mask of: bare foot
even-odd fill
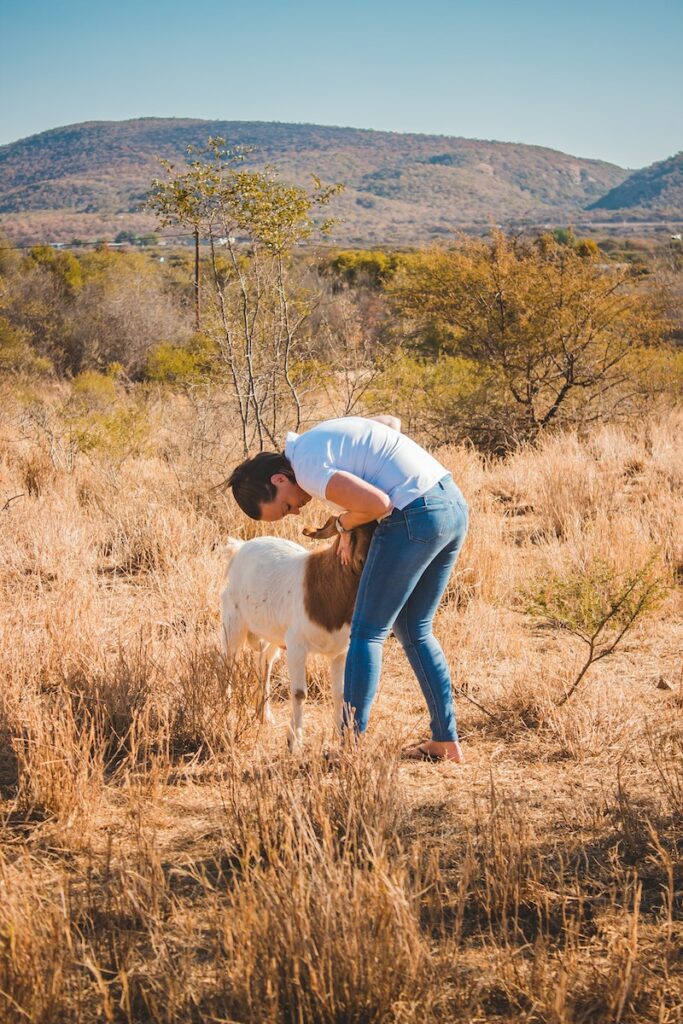
[[[408,749],[403,752],[403,757],[408,760],[427,761],[451,761],[459,764],[464,762],[464,755],[459,742],[429,740],[417,746]]]

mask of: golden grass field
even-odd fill
[[[333,741],[325,669],[312,664],[303,757],[287,753],[288,688],[282,667],[275,686],[275,727],[256,721],[253,666],[233,672],[231,689],[220,653],[218,604],[225,537],[270,532],[294,538],[325,513],[311,504],[302,518],[268,526],[247,521],[215,484],[240,457],[227,414],[175,396],[155,402],[147,450],[118,459],[97,449],[74,456],[68,441],[4,392],[0,466],[0,1019],[4,1022],[408,1022],[426,1020],[552,1022],[674,1022],[683,1020],[683,623],[680,584],[683,573],[683,416],[670,412],[631,425],[597,427],[589,436],[556,435],[495,463],[462,446],[438,450],[471,505],[471,532],[435,624],[452,667],[466,765],[401,763],[400,747],[427,737],[427,712],[395,639],[388,642],[381,686],[366,742],[335,771],[326,770],[321,751]],[[613,654],[592,667],[571,700],[558,706],[584,657],[580,640],[528,613],[533,582],[604,563],[617,578],[653,559],[664,588],[659,604],[636,622]]]

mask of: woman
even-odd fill
[[[463,758],[457,734],[450,675],[442,649],[432,633],[432,620],[467,532],[468,512],[463,496],[445,468],[425,450],[400,432],[400,421],[392,416],[372,418],[350,417],[328,420],[300,435],[288,433],[284,453],[261,453],[237,466],[228,481],[239,507],[252,518],[270,523],[295,514],[314,496],[325,501],[338,511],[336,522],[340,535],[339,558],[348,565],[350,530],[364,523],[378,520],[360,583],[352,622],[345,674],[344,700],[360,733],[364,732],[379,680],[383,645],[391,629],[402,645],[422,689],[431,717],[431,739],[404,752],[405,757],[417,760],[462,762]]]

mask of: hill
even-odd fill
[[[627,210],[634,214],[639,212],[645,215],[681,216],[683,208],[683,151],[670,158],[653,164],[632,174],[628,178],[591,205],[590,209],[601,210]]]
[[[222,135],[230,146],[253,146],[252,164],[274,163],[284,178],[302,182],[313,172],[328,182],[342,182],[347,188],[334,210],[341,222],[335,236],[344,243],[414,242],[449,234],[454,230],[483,228],[492,221],[508,226],[515,223],[564,223],[624,181],[629,172],[610,163],[577,158],[546,148],[521,144],[299,124],[144,118],[121,122],[89,122],[58,128],[0,147],[0,226],[16,240],[67,240],[76,235],[87,238],[154,226],[154,219],[140,209],[151,180],[160,175],[159,156],[181,163],[189,145],[202,147],[209,135]]]

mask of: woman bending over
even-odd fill
[[[424,695],[430,713],[431,739],[403,753],[408,759],[463,761],[458,738],[449,669],[441,647],[432,632],[433,618],[467,533],[468,517],[467,504],[448,471],[422,447],[400,432],[400,420],[391,416],[368,418],[353,416],[324,421],[302,434],[288,433],[284,453],[262,452],[237,466],[228,481],[239,507],[253,519],[274,523],[287,515],[297,515],[312,496],[325,501],[338,512],[339,556],[346,565],[349,560],[349,531],[363,523],[378,520],[360,582],[352,621],[345,673],[344,696],[345,707],[359,733],[365,732],[380,676],[383,645],[392,629],[404,649]]]

